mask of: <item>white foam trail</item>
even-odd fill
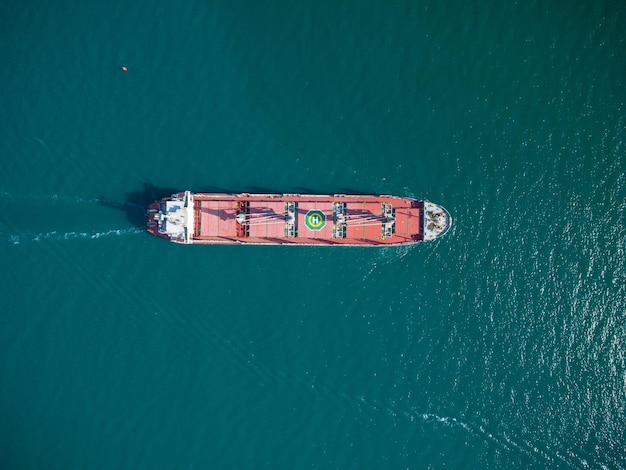
[[[144,229],[134,228],[132,229],[119,229],[111,230],[104,232],[97,232],[91,235],[90,238],[94,239],[111,235],[121,236],[122,235],[130,234],[143,233]]]

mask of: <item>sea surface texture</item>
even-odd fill
[[[183,1],[7,0],[0,3],[0,273],[0,468],[9,469],[355,468],[625,469],[626,461],[626,3],[617,1],[242,1]],[[150,201],[184,189],[199,191],[393,194],[427,199],[447,207],[455,221],[445,238],[407,248],[252,247],[176,246],[145,233],[145,206]]]

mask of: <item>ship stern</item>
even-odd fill
[[[147,226],[148,232],[158,237],[167,239],[175,243],[184,244],[189,244],[193,243],[194,224],[193,205],[194,207],[193,194],[189,191],[185,191],[157,201],[149,205],[147,213]]]

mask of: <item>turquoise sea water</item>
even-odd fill
[[[9,469],[78,468],[626,468],[626,213],[626,7],[620,2],[317,1],[118,2],[9,0],[0,4],[0,161],[0,260],[0,467]],[[456,225],[444,239],[408,248],[179,247],[145,234],[143,214],[146,202],[180,190],[389,193],[429,199],[450,209]]]

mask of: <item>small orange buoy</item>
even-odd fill
[[[128,70],[127,66],[122,66],[121,69],[123,72],[127,72]]]

